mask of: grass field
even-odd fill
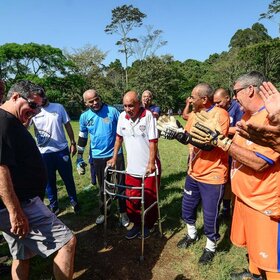
[[[162,174],[160,194],[160,201],[163,225],[164,237],[166,242],[159,255],[157,261],[153,266],[148,268],[150,272],[144,279],[178,279],[206,280],[210,279],[221,280],[230,280],[229,274],[233,271],[239,271],[248,266],[245,257],[246,251],[242,249],[234,247],[229,240],[229,233],[230,229],[228,224],[222,224],[220,230],[221,235],[216,256],[212,264],[205,266],[199,266],[197,262],[201,254],[207,238],[203,235],[202,213],[199,211],[197,224],[199,231],[200,238],[198,242],[186,250],[181,251],[176,248],[176,243],[182,238],[186,231],[183,223],[181,220],[181,204],[182,192],[185,180],[187,165],[187,158],[188,152],[187,147],[174,140],[170,141],[168,140],[160,139],[159,144],[160,155],[162,164]],[[89,230],[93,230],[97,227],[94,223],[98,210],[97,192],[96,188],[90,186],[90,176],[88,168],[85,176],[78,176],[75,167],[75,156],[73,162],[73,169],[79,200],[82,210],[79,216],[73,214],[62,180],[58,177],[59,201],[62,212],[59,217],[76,233],[79,234],[79,239],[84,242],[78,242],[77,249],[78,257],[83,255],[87,242],[94,242],[94,236],[89,240],[83,240],[83,238],[90,238],[82,233]],[[51,273],[52,269],[51,258],[43,259],[39,257],[34,257],[31,262],[31,274],[30,279],[38,280],[41,279],[51,279]],[[99,271],[97,266],[93,273],[86,276],[75,265],[75,279],[106,279],[100,271],[99,277],[95,277],[96,270]],[[0,246],[0,254],[8,253],[7,244],[3,243]],[[78,134],[78,122],[73,122],[72,124],[76,137]],[[127,277],[122,277],[122,279],[138,279],[143,280],[141,278],[133,277],[128,274]],[[126,254],[122,255],[124,268],[127,261]],[[8,275],[0,275],[0,279],[11,279]],[[83,257],[79,257],[76,263],[80,262]],[[172,275],[168,276],[162,278],[162,275]],[[108,279],[121,279],[113,277]],[[103,231],[99,229],[99,235]]]

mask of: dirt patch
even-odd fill
[[[104,226],[93,226],[91,229],[86,227],[76,234],[78,239],[78,243],[76,255],[74,279],[105,279],[109,280],[128,279],[140,280],[159,279],[187,279],[184,274],[176,271],[176,263],[182,262],[182,256],[178,255],[174,255],[174,246],[176,247],[177,238],[172,237],[168,239],[164,235],[160,237],[158,230],[153,233],[149,239],[145,240],[144,260],[140,262],[141,246],[141,240],[137,238],[132,240],[126,240],[124,237],[126,229],[119,226],[116,219],[114,220],[110,219],[107,230],[108,234],[107,243],[107,248],[104,247]]]

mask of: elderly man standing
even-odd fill
[[[280,212],[279,203],[280,155],[269,147],[265,147],[254,143],[244,138],[237,133],[233,139],[222,137],[219,133],[220,128],[213,116],[205,115],[199,122],[191,134],[206,143],[210,143],[228,151],[233,160],[231,170],[232,190],[236,197],[232,224],[231,239],[235,245],[247,248],[249,259],[249,273],[232,274],[232,279],[251,279],[265,279],[269,280],[280,279],[279,258],[279,222]],[[245,112],[241,120],[248,124],[255,123],[263,126],[269,123],[268,113],[265,109],[265,104],[260,94],[260,87],[265,80],[264,76],[256,70],[238,77],[234,85],[234,94]]]
[[[157,155],[158,132],[156,126],[156,121],[151,112],[142,107],[137,93],[133,91],[128,91],[123,98],[124,112],[121,113],[118,123],[116,143],[114,149],[114,157],[107,163],[112,166],[115,166],[119,149],[124,141],[127,153],[127,172],[125,180],[125,184],[130,186],[139,187],[141,186],[141,178],[133,176],[137,174],[141,176],[146,175],[145,182],[144,197],[145,195],[145,209],[157,200],[156,186],[156,180],[160,181],[160,162]],[[132,239],[140,235],[140,230],[141,220],[140,216],[141,210],[140,200],[127,200],[127,209],[129,218],[134,224],[133,228],[126,233],[126,239]],[[154,225],[158,217],[157,207],[153,207],[150,211],[148,211],[145,218],[144,238],[148,238],[150,235],[150,230]],[[136,190],[126,189],[126,196],[139,196],[140,190]],[[157,176],[155,172],[158,167]]]
[[[142,94],[142,106],[146,109],[150,110],[155,118],[158,119],[160,115],[160,107],[152,103],[153,99],[153,95],[151,91],[147,90],[145,90]]]
[[[58,171],[65,185],[71,205],[75,213],[78,214],[80,210],[77,197],[75,184],[72,169],[72,164],[70,154],[71,153],[72,157],[77,153],[76,144],[72,127],[70,121],[70,119],[63,105],[58,103],[50,103],[46,96],[43,101],[42,111],[32,118],[31,123],[34,127],[35,135],[37,141],[37,145],[42,155],[43,160],[46,166],[48,175],[48,183],[46,187],[46,190],[49,201],[49,207],[51,211],[57,215],[60,211],[58,201],[58,197],[56,181],[56,171]],[[68,146],[68,142],[65,134],[64,127],[70,140],[70,149]]]
[[[76,241],[75,237],[69,229],[46,207],[42,201],[44,195],[47,178],[44,164],[40,153],[33,138],[24,125],[29,122],[32,117],[40,112],[45,94],[42,88],[28,81],[20,81],[11,87],[7,96],[7,100],[0,108],[0,198],[0,228],[10,248],[10,251],[13,257],[12,270],[12,279],[28,279],[29,271],[29,262],[30,258],[36,255],[47,257],[56,251],[58,252],[54,259],[54,275],[56,279],[72,279]]]
[[[187,234],[177,244],[178,248],[186,248],[195,243],[198,239],[196,225],[197,209],[201,200],[202,204],[204,223],[204,232],[207,237],[207,241],[203,253],[199,259],[199,263],[206,264],[212,261],[215,255],[216,248],[216,244],[220,237],[219,232],[218,216],[220,204],[224,193],[224,185],[227,181],[228,173],[228,154],[220,149],[216,148],[211,151],[205,147],[197,145],[195,142],[188,140],[183,144],[189,144],[189,166],[185,184],[182,206],[182,216],[187,226]],[[219,117],[219,123],[221,127],[221,134],[227,135],[229,127],[229,114],[223,109],[216,107],[213,101],[214,90],[208,83],[200,83],[193,89],[190,101],[194,110],[190,114],[185,130],[185,138],[189,139],[189,133],[196,122],[195,113],[204,111],[216,113]],[[176,139],[180,141],[182,137]]]
[[[84,104],[89,108],[80,116],[80,129],[78,143],[77,170],[80,175],[84,175],[86,165],[83,159],[83,155],[87,142],[88,136],[90,136],[90,146],[93,165],[96,173],[99,189],[99,206],[100,214],[96,219],[96,224],[103,224],[105,219],[104,212],[104,170],[108,161],[113,155],[116,133],[118,119],[120,114],[117,109],[102,102],[101,98],[95,89],[90,89],[83,93]],[[127,227],[129,224],[129,220],[126,213],[126,204],[124,198],[119,198],[119,207],[121,222],[123,226]],[[125,167],[124,162],[124,158],[121,148],[116,157],[116,168],[123,171]],[[118,177],[119,184],[123,184],[123,176]]]

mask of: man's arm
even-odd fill
[[[187,121],[189,117],[190,111],[190,101],[191,97],[187,97],[186,100],[186,105],[182,113],[182,118]]]
[[[157,141],[150,140],[149,143],[149,159],[147,168],[146,173],[146,175],[148,175],[154,172],[155,172],[156,168],[155,161],[156,161],[157,147],[158,144]]]
[[[269,163],[262,158],[256,155],[256,153],[252,151],[246,149],[237,145],[233,142],[230,146],[229,150],[228,151],[230,156],[235,159],[239,162],[251,168],[256,171],[260,171],[260,172],[271,166]]]
[[[107,160],[107,165],[109,165],[113,167],[116,165],[117,158],[119,149],[121,148],[123,140],[123,137],[122,137],[118,135],[117,134],[115,143],[114,147],[114,151],[113,156],[108,162]]]
[[[14,191],[13,185],[8,167],[4,165],[0,165],[0,197],[2,200],[8,211],[11,225],[11,233],[12,233],[21,237],[25,237],[29,232],[29,223],[21,207],[18,199]]]
[[[65,126],[64,124],[67,133],[70,140],[71,145],[70,146],[70,152],[72,156],[73,157],[77,152],[76,144],[74,134],[70,121],[66,123],[65,122]]]

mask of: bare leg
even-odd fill
[[[13,260],[12,265],[12,279],[15,280],[28,280],[29,278],[29,259],[25,260]]]
[[[59,250],[55,258],[54,257],[53,272],[56,280],[69,280],[73,278],[74,266],[74,261],[76,242],[76,238],[74,235],[73,238]]]

